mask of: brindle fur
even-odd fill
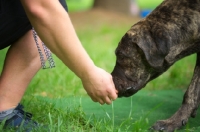
[[[139,90],[143,88],[148,82],[154,79],[160,75],[164,72],[177,61],[189,55],[196,53],[197,57],[196,64],[193,77],[189,86],[184,96],[183,100],[182,105],[179,109],[173,116],[166,120],[161,120],[156,122],[151,128],[158,131],[174,132],[173,131],[180,128],[186,124],[189,117],[196,117],[196,111],[200,103],[200,0],[164,0],[152,13],[131,27],[131,29],[124,35],[119,44],[116,50],[117,61],[114,69],[112,73],[114,83],[118,91],[118,96],[121,97],[123,96],[128,97],[134,94]]]

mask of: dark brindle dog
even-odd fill
[[[191,82],[184,96],[183,100],[182,105],[179,109],[173,116],[166,120],[161,120],[156,122],[151,128],[158,131],[164,131],[171,132],[184,126],[187,122],[189,117],[195,117],[197,109],[200,103],[200,0],[164,0],[162,4],[157,7],[153,12],[144,19],[135,24],[123,37],[116,50],[116,54],[117,58],[116,65],[112,73],[113,79],[116,87],[119,93],[118,94],[119,97],[125,96],[126,97],[130,96],[134,94],[144,87],[148,82],[154,79],[160,75],[168,69],[172,65],[177,61],[189,55],[196,53],[197,57],[196,64],[193,77]]]

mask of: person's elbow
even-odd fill
[[[46,11],[47,13],[45,6],[44,7],[45,2],[44,4],[45,1],[39,0],[21,0],[21,2],[24,8],[26,13],[30,20],[31,19],[38,18],[40,19],[45,16]]]

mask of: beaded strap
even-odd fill
[[[49,66],[48,67],[46,66],[44,56],[41,49],[39,45],[38,38],[38,36],[35,30],[33,29],[35,28],[32,28],[33,36],[34,39],[39,53],[41,64],[42,68],[44,69],[51,68],[55,67],[55,63],[53,59],[51,51],[47,48],[45,44],[42,42],[42,46],[45,54],[49,63]]]

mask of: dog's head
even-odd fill
[[[129,31],[128,30],[119,43],[115,53],[117,58],[115,67],[112,73],[113,79],[115,86],[118,91],[118,95],[119,97],[123,96],[127,97],[133,95],[147,84],[148,82],[157,77],[165,71],[174,63],[178,60],[199,50],[196,48],[190,48],[193,50],[186,50],[191,47],[188,44],[189,42],[194,44],[199,41],[199,23],[199,19],[197,19],[199,15],[199,8],[192,2],[188,0],[184,2],[180,1],[174,1],[166,0],[153,11],[144,19],[133,25]],[[197,6],[200,3],[196,1]],[[182,9],[182,12],[176,12]],[[190,10],[191,6],[193,10]]]
[[[142,88],[151,80],[158,76],[163,70],[163,64],[165,55],[168,53],[169,48],[167,42],[168,41],[164,41],[166,35],[159,31],[162,31],[160,30],[154,31],[154,34],[151,33],[151,29],[149,25],[145,21],[141,21],[133,26],[123,37],[119,43],[119,44],[115,52],[117,58],[115,67],[112,73],[114,84],[118,91],[118,97],[124,96],[126,97],[130,96],[134,94]],[[161,68],[161,71],[157,70]]]

